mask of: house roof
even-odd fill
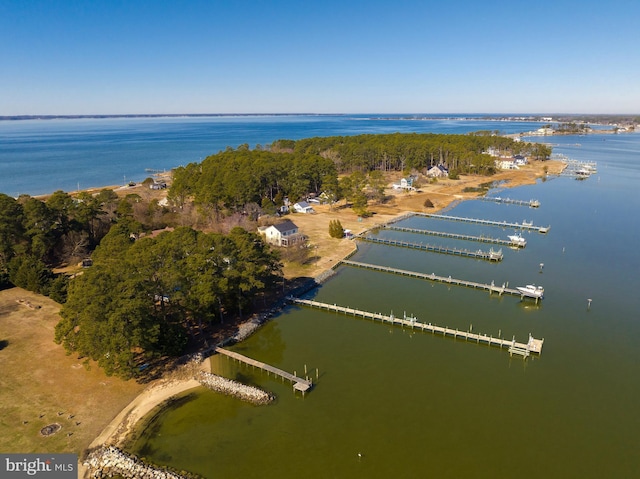
[[[289,231],[298,229],[298,228],[292,221],[288,220],[285,221],[274,225],[272,226],[277,229],[281,233]]]
[[[301,202],[296,203],[297,206],[301,208],[310,208],[311,206],[308,202],[304,201],[299,201]]]

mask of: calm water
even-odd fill
[[[546,297],[540,305],[477,291],[345,267],[311,295],[319,300],[374,311],[414,314],[421,320],[455,328],[525,340],[529,332],[545,341],[542,357],[525,360],[510,357],[505,351],[328,313],[291,307],[235,350],[299,374],[307,366],[312,377],[319,371],[316,388],[304,398],[292,394],[291,386],[221,358],[213,358],[214,370],[278,393],[276,404],[256,408],[204,390],[195,391],[178,406],[156,416],[133,449],[154,461],[197,472],[209,478],[496,477],[596,478],[609,477],[637,477],[640,472],[640,409],[636,406],[640,393],[640,315],[638,238],[640,201],[640,135],[553,138],[557,151],[577,159],[598,161],[598,173],[584,182],[560,177],[499,193],[513,198],[541,200],[539,209],[471,201],[459,204],[450,214],[508,221],[531,220],[540,225],[551,225],[550,234],[525,233],[529,245],[523,250],[502,249],[506,257],[500,264],[363,243],[355,260],[484,282],[545,285]],[[415,218],[404,222],[412,227],[505,237],[510,230]],[[379,234],[418,241],[486,249],[489,245],[383,231]]]
[[[0,192],[15,196],[24,193],[32,195],[47,194],[59,189],[66,191],[141,181],[150,175],[145,169],[166,170],[200,160],[229,146],[234,147],[247,143],[252,147],[269,144],[278,139],[298,139],[318,136],[351,135],[367,133],[418,132],[460,133],[481,130],[498,130],[504,133],[536,130],[541,123],[467,120],[416,120],[388,117],[384,119],[362,116],[258,116],[103,119],[0,121]]]

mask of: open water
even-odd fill
[[[220,357],[211,361],[215,371],[277,393],[277,403],[258,408],[199,388],[148,420],[131,450],[155,462],[198,473],[208,478],[365,478],[464,477],[626,478],[640,475],[640,352],[639,237],[640,134],[552,137],[556,151],[575,159],[598,162],[598,173],[583,181],[558,176],[532,186],[491,192],[504,197],[541,200],[540,209],[467,200],[448,213],[511,222],[529,221],[551,227],[549,234],[525,233],[527,248],[518,250],[503,247],[504,261],[497,263],[362,243],[354,260],[482,282],[509,282],[510,287],[531,283],[545,286],[545,298],[540,304],[474,290],[341,266],[333,278],[309,295],[317,300],[378,312],[413,315],[425,322],[525,341],[528,334],[545,339],[542,355],[525,360],[498,349],[315,310],[290,307],[234,350],[301,375],[306,366],[317,387],[304,397],[294,394],[288,384]],[[156,131],[157,151],[179,151],[185,158],[135,162],[135,168],[163,168],[195,160],[227,145],[265,143],[281,138],[383,131],[466,131],[497,128],[483,123],[350,120],[346,118],[273,118],[245,119],[172,119],[148,121],[152,128],[171,130],[174,123],[192,133],[175,132],[175,143]],[[513,230],[415,218],[403,222],[413,227],[506,238]],[[205,124],[203,130],[218,122],[241,123],[243,132],[229,129],[209,148],[201,136],[185,126]],[[9,134],[2,124],[2,166],[6,163],[8,149],[15,158],[28,158],[30,140]],[[488,249],[490,245],[384,231],[380,235],[461,247]],[[32,193],[52,191],[46,188],[39,174],[34,175]],[[49,137],[52,123],[43,123],[43,132],[34,125],[31,135]],[[128,159],[147,150],[132,138]],[[78,172],[90,171],[100,164],[86,158]],[[3,178],[2,190],[14,195],[15,183]],[[147,124],[147,120],[114,121],[110,124]],[[178,144],[191,135],[191,150]],[[115,179],[122,173],[111,167]]]
[[[40,195],[59,190],[69,191],[142,181],[151,174],[145,170],[166,170],[200,160],[230,146],[234,148],[246,143],[252,147],[270,144],[277,139],[298,139],[318,136],[351,135],[366,133],[418,132],[463,133],[480,130],[497,130],[504,133],[512,133],[537,129],[541,123],[473,120],[419,119],[396,116],[340,116],[264,115],[257,116],[173,117],[35,120],[0,121],[0,192],[16,197],[20,194]]]

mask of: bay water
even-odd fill
[[[460,133],[481,130],[497,130],[504,133],[535,130],[541,123],[472,119],[449,119],[424,117],[355,115],[248,115],[242,116],[119,118],[98,118],[0,121],[0,192],[16,197],[20,194],[43,195],[58,190],[71,191],[141,181],[150,176],[149,170],[161,171],[201,160],[228,147],[267,145],[278,139],[298,139],[318,136],[351,135],[368,133],[419,132]]]

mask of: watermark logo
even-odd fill
[[[78,457],[74,454],[0,454],[0,478],[5,479],[31,478],[48,479],[77,479],[77,471]]]

